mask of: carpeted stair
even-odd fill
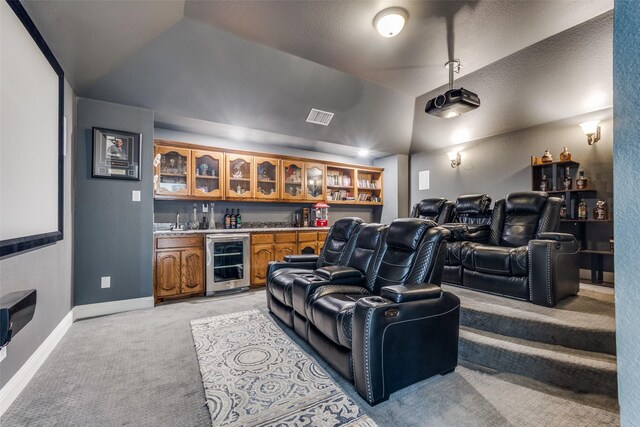
[[[460,360],[501,372],[516,374],[571,390],[615,397],[617,393],[617,375],[615,351],[615,327],[613,297],[612,290],[591,285],[582,285],[579,296],[566,299],[553,308],[542,307],[525,302],[482,293],[467,289],[445,285],[444,288],[461,298]]]

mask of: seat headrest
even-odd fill
[[[356,217],[345,217],[337,220],[333,226],[332,239],[348,241],[351,236],[359,224],[363,223],[363,219]]]
[[[457,198],[455,206],[455,210],[457,214],[482,214],[487,212],[491,204],[491,199],[488,195],[484,194],[472,194],[468,195],[464,195]]]
[[[430,220],[427,220],[415,218],[403,218],[392,221],[389,226],[386,241],[387,246],[410,251],[415,251],[417,248],[425,232],[430,228],[436,226],[436,223]]]
[[[431,215],[438,215],[442,209],[443,205],[448,201],[444,198],[430,198],[421,200],[418,204],[417,210],[418,214],[426,216]]]
[[[388,226],[385,224],[370,223],[364,225],[359,234],[357,240],[356,247],[360,248],[369,249],[374,249],[377,247],[379,240],[382,235],[384,231]]]
[[[505,204],[505,212],[512,214],[537,214],[541,213],[548,196],[546,192],[538,192],[531,191],[527,192],[521,192],[511,193],[506,197]]]

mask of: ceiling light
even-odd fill
[[[404,9],[397,7],[392,7],[383,10],[376,15],[373,22],[374,26],[383,37],[393,37],[400,33],[408,19],[408,12]]]
[[[599,121],[590,121],[579,124],[580,126],[587,137],[588,143],[589,145],[593,145],[596,142],[600,140],[601,134],[600,126],[599,125]]]
[[[358,153],[358,156],[363,157],[365,157],[369,155],[369,150],[367,149],[360,149]]]

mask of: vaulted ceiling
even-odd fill
[[[362,147],[376,150],[376,154],[418,152],[464,141],[453,134],[464,128],[467,141],[586,112],[585,108],[600,109],[611,105],[611,14],[595,18],[613,9],[613,0],[563,1],[405,1],[157,1],[153,2],[85,0],[25,1],[25,6],[62,65],[77,95],[154,109],[161,125],[186,130],[195,122],[212,124],[197,129],[239,128],[259,142],[262,134],[288,145],[324,150],[335,149],[336,143],[346,149]],[[484,104],[476,111],[447,121],[423,114],[424,102],[439,92],[448,79],[443,65],[450,56],[462,59],[463,67],[459,83],[479,93]],[[392,39],[380,38],[371,24],[375,13],[389,6],[406,7],[410,16],[404,31]],[[328,128],[304,122],[312,106],[337,113]],[[599,105],[586,106],[579,89],[591,89]],[[507,97],[522,88],[522,96]]]

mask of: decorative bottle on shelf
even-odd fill
[[[562,202],[560,210],[560,218],[565,219],[567,215],[567,209],[565,197],[564,195],[561,196]]]
[[[197,211],[197,206],[194,202],[191,220],[189,224],[189,228],[192,230],[196,230],[200,228],[200,224],[198,220]]]
[[[570,169],[568,166],[565,168],[565,172],[563,180],[562,185],[563,190],[571,190],[572,188],[572,181]]]
[[[543,172],[542,179],[540,185],[540,191],[549,191],[549,181],[544,173]]]
[[[229,209],[227,207],[226,212],[224,218],[224,228],[227,229],[231,228],[231,217],[229,213]]]
[[[576,188],[580,190],[582,190],[587,189],[588,185],[588,178],[584,176],[584,171],[580,170],[582,171],[579,171],[579,176],[577,180],[576,181]]]
[[[563,149],[563,151],[561,152],[559,157],[560,161],[570,161],[571,159],[571,154],[566,146],[564,146]]]
[[[593,219],[596,220],[607,220],[608,218],[608,209],[607,202],[603,200],[597,200],[596,205],[593,210]]]
[[[215,210],[214,211],[215,205],[215,203],[211,203],[209,204],[208,221],[208,228],[210,229],[214,229],[216,228],[215,219],[215,214],[214,216]]]
[[[237,209],[236,220],[236,228],[240,229],[242,226],[242,219],[239,208]]]
[[[230,223],[230,228],[234,229],[237,228],[237,218],[235,213],[235,209],[233,209],[231,210]]]
[[[581,198],[578,205],[578,220],[586,220],[587,218],[587,206],[585,201]]]

